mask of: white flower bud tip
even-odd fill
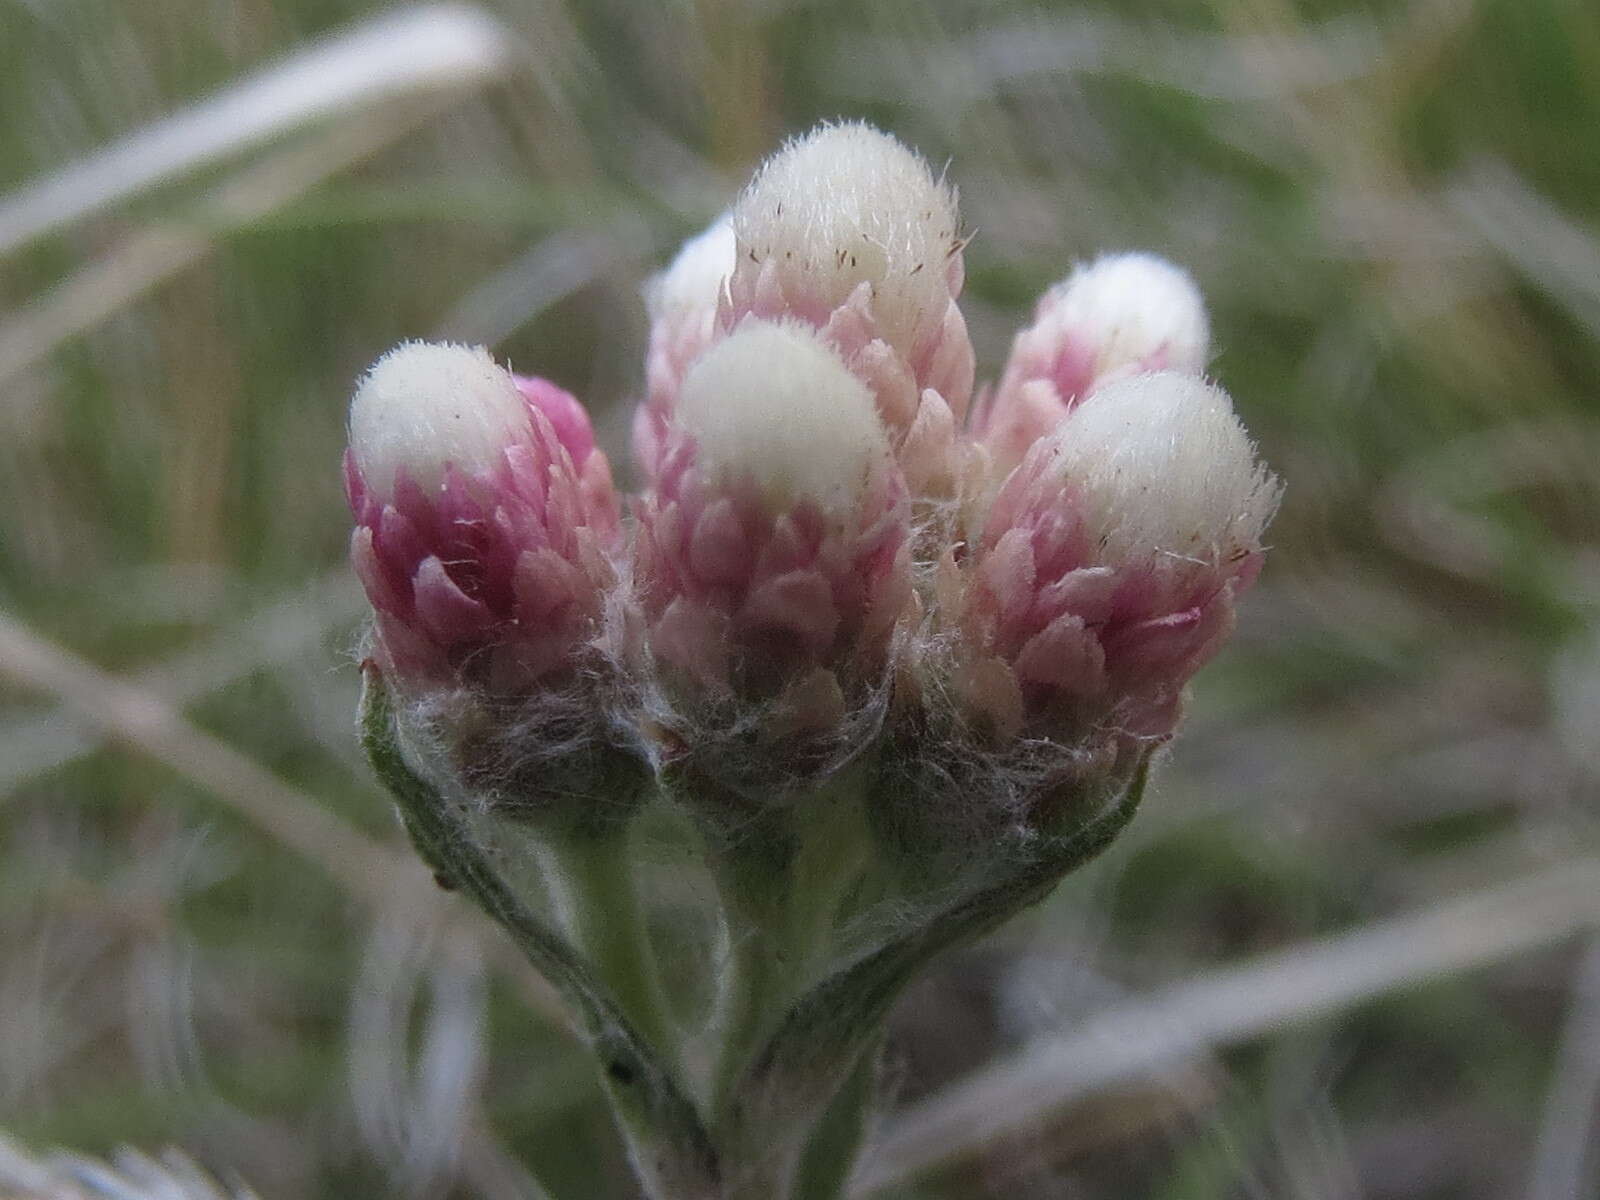
[[[804,291],[825,307],[841,305],[861,281],[874,284],[874,313],[886,338],[904,354],[923,314],[941,317],[949,300],[948,260],[960,247],[955,190],[933,175],[925,161],[898,141],[862,122],[826,125],[789,144],[762,165],[737,202],[733,215],[739,255],[759,263],[775,262],[788,278],[802,278]]]
[[[807,497],[832,513],[852,508],[880,464],[888,460],[889,446],[869,390],[808,327],[749,319],[699,359],[685,380],[676,421],[697,444],[697,464],[711,478],[722,482],[751,477],[769,503],[781,508]]]
[[[432,490],[441,484],[447,464],[471,474],[496,467],[506,446],[529,436],[529,411],[510,374],[497,364],[483,347],[413,342],[394,348],[372,367],[357,388],[350,407],[349,436],[356,467],[370,489],[381,498],[391,497],[397,472],[403,471],[422,488]]]
[[[735,265],[736,245],[731,215],[725,213],[703,231],[685,242],[667,269],[650,279],[645,286],[645,297],[650,318],[660,320],[708,308],[714,310],[723,286]]]
[[[1041,323],[1052,322],[1094,348],[1096,376],[1129,365],[1199,374],[1204,370],[1209,347],[1209,325],[1200,291],[1186,271],[1158,256],[1140,253],[1107,255],[1076,269],[1068,279],[1050,290],[1041,306]]]
[[[1088,530],[1097,536],[1103,562],[1116,563],[1166,556],[1216,565],[1259,548],[1259,537],[1277,505],[1282,486],[1255,457],[1255,449],[1223,390],[1191,375],[1164,372],[1129,377],[1097,389],[1053,433],[1054,469],[1072,486]]]

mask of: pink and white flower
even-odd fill
[[[1170,372],[1131,376],[1098,388],[1028,452],[997,495],[958,596],[967,654],[957,683],[974,715],[1011,734],[1026,731],[1067,740],[1107,731],[1143,739],[1166,737],[1177,722],[1184,685],[1231,632],[1236,598],[1253,582],[1262,561],[1261,535],[1281,492],[1276,479],[1259,463],[1225,393],[1193,376]]]
[[[512,377],[481,348],[407,343],[381,358],[363,379],[352,400],[345,474],[347,494],[356,522],[350,554],[376,613],[378,651],[401,684],[468,682],[499,692],[514,691],[569,665],[577,648],[595,636],[604,594],[615,582],[610,556],[620,539],[619,506],[604,456],[595,446],[587,416],[574,398],[546,380]]]
[[[748,320],[702,356],[685,379],[654,489],[639,504],[634,577],[655,659],[678,694],[709,701],[732,697],[759,702],[787,695],[807,709],[814,725],[838,720],[856,695],[880,681],[894,624],[909,595],[907,495],[869,392],[829,347],[804,325]]]
[[[1188,273],[1154,254],[1124,253],[1103,256],[1077,270],[1040,297],[1032,323],[1017,334],[999,386],[976,414],[975,425],[990,454],[997,482],[1024,457],[1034,442],[1047,435],[1097,387],[1128,375],[1168,370],[1200,376],[1208,354],[1209,328],[1202,297]]]
[[[728,215],[692,241],[647,289],[651,326],[646,393],[633,429],[647,485],[625,530],[607,462],[579,401],[547,380],[511,376],[479,348],[404,345],[374,366],[353,400],[346,483],[357,522],[351,554],[377,613],[378,649],[403,679],[565,699],[598,712],[637,746],[660,748],[675,719],[716,758],[755,729],[835,748],[797,754],[805,770],[868,735],[887,696],[904,728],[966,744],[959,725],[1082,749],[1170,734],[1187,680],[1219,647],[1262,558],[1261,534],[1279,495],[1222,392],[1200,379],[1209,344],[1205,311],[1192,279],[1149,254],[1109,255],[1080,268],[1041,299],[1032,324],[1017,336],[1000,385],[968,422],[974,356],[957,303],[964,272],[955,193],[915,153],[865,124],[826,125],[789,144],[759,169]]]

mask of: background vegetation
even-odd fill
[[[0,1127],[33,1149],[177,1145],[271,1197],[631,1195],[589,1067],[535,981],[410,863],[352,737],[358,595],[342,563],[348,528],[336,472],[351,381],[382,349],[407,336],[472,339],[586,397],[619,464],[645,336],[638,284],[723,205],[755,158],[822,117],[867,116],[950,168],[973,232],[965,308],[990,377],[1036,293],[1097,249],[1153,248],[1191,267],[1214,306],[1215,370],[1289,488],[1268,567],[1229,653],[1199,680],[1192,720],[1130,836],[1041,910],[946,964],[902,1006],[891,1056],[895,1094],[859,1188],[899,1197],[1583,1197],[1595,1195],[1600,1030],[1600,8],[1580,0],[1145,0],[1072,4],[933,0],[490,0],[328,52],[317,39],[413,11],[339,0],[0,0],[0,687]],[[213,121],[156,124],[225,94]]]

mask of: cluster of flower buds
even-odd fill
[[[728,1045],[704,1101],[730,1145],[762,1122],[738,1097],[769,1094],[784,1042],[855,1046],[804,1023],[836,1010],[871,1024],[860,997],[893,995],[893,980],[861,973],[906,963],[1030,899],[1088,850],[1067,842],[1130,788],[1179,721],[1186,684],[1229,635],[1238,596],[1255,578],[1279,492],[1220,388],[1204,379],[1209,333],[1200,294],[1184,271],[1148,254],[1107,255],[1046,291],[993,388],[974,401],[974,353],[959,306],[965,246],[953,189],[918,156],[868,125],[820,126],[764,163],[728,213],[692,241],[646,292],[652,328],[633,443],[645,483],[627,521],[582,406],[553,383],[511,375],[480,349],[412,344],[391,352],[363,379],[352,404],[346,478],[357,525],[351,554],[376,612],[374,659],[396,697],[400,738],[438,741],[438,695],[469,716],[447,725],[465,781],[503,807],[535,779],[515,769],[519,753],[539,765],[595,739],[627,757],[704,831],[745,835],[706,839],[712,874],[733,889],[727,905],[775,939],[808,933],[750,972],[764,987],[713,1005]],[[894,895],[908,851],[965,840],[996,859],[913,903]],[[562,773],[562,802],[578,807],[611,804],[616,770]],[[850,1056],[794,1058],[826,1097]],[[876,945],[829,949],[828,930],[873,928]],[[919,923],[917,950],[891,955],[895,921]],[[849,909],[860,894],[875,894],[890,917],[874,925]],[[1064,848],[1041,872],[1041,832]],[[882,859],[899,861],[870,888],[858,886]],[[975,826],[1023,835],[971,840]],[[808,987],[841,1000],[801,1004]],[[857,816],[839,818],[841,785]],[[639,962],[617,968],[637,984]]]

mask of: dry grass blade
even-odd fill
[[[105,150],[0,201],[0,256],[148,189],[255,146],[315,120],[348,114],[352,109],[440,91],[478,85],[500,74],[507,63],[511,35],[487,14],[466,6],[442,5],[378,18],[352,31],[317,44],[266,70],[161,122],[136,131]]]
[[[197,784],[275,840],[318,867],[368,905],[383,912],[408,904],[418,926],[448,921],[454,928],[441,939],[456,953],[471,958],[487,950],[520,986],[522,995],[546,1020],[565,1029],[566,1017],[552,990],[505,940],[481,936],[482,921],[469,916],[472,911],[440,896],[420,861],[371,840],[231,746],[194,726],[157,698],[95,669],[92,665],[41,638],[9,615],[0,614],[0,678],[51,695],[73,713],[93,723],[108,737],[154,759]]]
[[[908,89],[936,87],[941,101],[967,104],[1018,82],[1084,74],[1122,75],[1150,80],[1204,97],[1248,101],[1272,101],[1300,91],[1348,84],[1372,71],[1381,45],[1379,30],[1367,19],[1342,19],[1282,32],[1224,36],[1196,33],[1076,11],[1061,17],[1026,12],[1009,21],[994,21],[960,40],[911,41],[891,35],[869,39],[870,53],[857,53],[858,32],[840,39],[839,51],[830,56],[830,72],[844,91],[868,97],[904,94]]]
[[[1530,281],[1560,302],[1596,335],[1600,337],[1600,237],[1560,210],[1503,162],[1481,161],[1466,171],[1446,192],[1447,203],[1484,241],[1495,248]]]
[[[0,1200],[249,1200],[254,1200],[257,1193],[238,1183],[225,1184],[210,1175],[187,1156],[176,1150],[165,1151],[158,1160],[128,1149],[118,1151],[110,1165],[75,1155],[58,1153],[35,1159],[0,1133]]]
[[[1097,1092],[1166,1071],[1208,1051],[1264,1035],[1289,1024],[1328,1015],[1377,996],[1499,960],[1600,924],[1600,861],[1580,860],[1489,890],[1323,940],[1303,944],[1183,982],[1146,999],[1091,1016],[1073,1030],[1034,1043],[910,1109],[893,1121],[868,1153],[852,1183],[851,1194],[860,1198],[1028,1130],[1056,1111]]]
[[[86,662],[34,635],[15,619],[0,614],[0,676],[50,694],[103,729],[107,735],[146,754],[201,785],[280,842],[347,883],[362,896],[388,901],[400,872],[421,873],[407,859],[372,842],[238,751],[201,731],[151,695],[105,675]]]
[[[353,623],[366,605],[348,569],[341,566],[284,599],[252,610],[193,647],[138,672],[130,681],[138,690],[158,696],[164,702],[180,707],[230,684],[259,668],[268,667],[308,651],[330,630],[345,622]],[[85,729],[53,712],[0,723],[0,801],[23,783],[94,750],[100,743],[98,732]]]
[[[440,322],[433,333],[437,339],[496,344],[533,321],[547,309],[638,254],[651,250],[649,232],[640,221],[628,219],[614,222],[601,234],[565,230],[547,237],[475,287]]]
[[[283,207],[327,178],[367,158],[425,122],[441,110],[439,99],[412,99],[342,125],[310,143],[279,152],[241,172],[198,202],[193,226],[166,225],[142,229],[97,260],[38,297],[0,326],[0,384],[42,361],[62,342],[91,330],[143,294],[203,259],[211,250],[217,230],[240,226]]]
[[[1595,1195],[1592,1133],[1600,1094],[1600,939],[1592,939],[1578,968],[1568,1018],[1530,1174],[1526,1195],[1531,1200],[1574,1200]]]
[[[1395,548],[1417,560],[1465,578],[1492,582],[1499,577],[1522,545],[1519,536],[1485,516],[1492,502],[1542,488],[1559,489],[1579,511],[1594,512],[1597,501],[1593,464],[1600,453],[1600,423],[1563,417],[1539,422],[1507,422],[1473,432],[1431,448],[1396,473],[1377,495],[1381,531]],[[1552,563],[1552,578],[1569,577],[1572,602],[1581,607],[1593,593],[1582,567],[1571,573],[1557,571]]]

